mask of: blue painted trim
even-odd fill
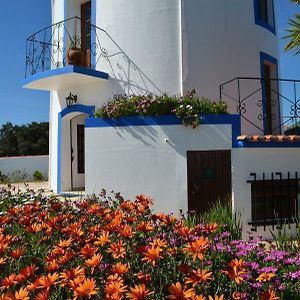
[[[277,142],[273,141],[267,142],[260,142],[242,141],[238,141],[238,147],[241,148],[296,148],[300,147],[300,142]]]
[[[93,118],[95,110],[95,106],[88,106],[79,104],[75,104],[70,107],[67,107],[63,109],[59,114],[58,112],[58,127],[57,148],[57,192],[59,193],[61,190],[61,131],[62,119],[67,115],[74,112],[79,112],[84,113],[89,115],[89,118]]]
[[[95,54],[94,56],[93,53],[96,54],[96,49],[93,50],[93,46],[94,44],[96,48],[96,30],[91,30],[91,64],[93,67],[94,65],[96,70],[96,56]],[[96,0],[91,0],[91,24],[95,26],[97,25],[96,22]]]
[[[67,65],[66,64],[65,59],[66,61],[67,47],[67,40],[65,32],[67,30],[64,30],[63,43],[64,47],[63,45],[63,66]],[[67,20],[68,18],[68,0],[64,0],[64,20]]]
[[[124,117],[116,119],[106,118],[87,118],[85,121],[85,128],[106,127],[115,127],[138,126],[144,126],[167,125],[181,125],[183,120],[172,115],[163,116],[149,116],[145,117],[139,116],[132,116]],[[237,137],[241,134],[241,120],[239,115],[225,115],[205,115],[199,117],[201,124],[207,124],[205,125],[214,124],[232,124],[232,147],[237,147],[238,145]]]
[[[276,58],[270,55],[263,52],[260,52],[260,66],[261,78],[265,78],[264,69],[264,62],[266,61],[271,63],[275,65],[276,69],[276,78],[278,78],[278,62]],[[267,115],[266,114],[266,93],[265,86],[266,85],[262,84],[262,99],[263,103],[262,107],[263,111],[263,116]],[[267,134],[266,121],[265,117],[263,120],[264,135],[265,134]],[[279,111],[279,117],[281,116],[280,113],[280,103],[278,103]]]
[[[275,16],[274,1],[272,0],[272,16],[274,27],[266,22],[264,20],[260,19],[259,14],[259,1],[261,0],[253,0],[254,6],[254,10],[255,24],[261,26],[265,28],[271,32],[275,35],[276,35],[275,20]]]
[[[106,72],[97,71],[89,68],[85,68],[80,66],[70,65],[69,65],[64,67],[50,70],[35,74],[29,77],[22,80],[22,85],[24,86],[32,82],[50,77],[66,74],[74,73],[79,74],[95,77],[102,79],[108,80],[109,76]]]

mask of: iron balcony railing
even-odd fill
[[[124,51],[110,35],[107,31],[88,22],[84,22],[78,17],[73,17],[57,23],[56,23],[33,34],[26,40],[26,63],[25,78],[35,74],[53,69],[61,68],[70,64],[76,65],[97,70],[108,73],[112,77],[119,80],[127,93],[146,93],[151,91],[155,91],[159,94],[164,93]]]
[[[26,41],[26,64],[25,77],[29,76],[52,69],[64,67],[69,64],[78,65],[88,68],[94,69],[101,58],[108,60],[108,51],[104,48],[103,43],[112,43],[116,49],[118,47],[105,30],[102,29],[88,22],[84,22],[78,17],[73,17],[57,23],[56,23],[37,32],[28,37]]]
[[[275,78],[270,79],[255,77],[237,77],[220,85],[220,99],[226,102],[230,113],[237,113],[241,116],[242,124],[242,133],[249,132],[257,134],[281,134],[288,128],[299,126],[300,116],[300,80],[295,80]]]

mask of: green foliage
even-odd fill
[[[33,179],[37,181],[42,181],[44,178],[43,174],[39,171],[37,170],[35,170],[33,174]]]
[[[31,124],[23,125],[13,125],[8,122],[0,127],[0,157],[13,156],[40,155],[44,155],[48,154],[49,142],[49,122],[40,122],[42,123],[32,122]]]
[[[182,118],[184,124],[196,127],[199,123],[199,115],[216,114],[222,114],[227,113],[227,107],[225,103],[221,101],[215,102],[211,102],[209,99],[196,97],[196,93],[194,90],[181,97],[175,96],[172,97],[165,94],[161,96],[145,95],[132,95],[128,96],[124,95],[117,95],[110,101],[97,110],[94,116],[101,118],[111,118],[115,119],[127,116],[157,116],[175,114],[178,118]]]
[[[7,175],[3,174],[0,170],[0,183],[7,183],[8,182],[8,178]]]
[[[298,14],[296,14],[294,19],[290,19],[288,23],[291,27],[288,29],[287,30],[288,34],[283,38],[288,39],[289,39],[289,42],[286,44],[285,49],[286,50],[294,50],[296,54],[299,54],[300,52],[300,15]]]
[[[296,232],[293,234],[289,225],[288,224],[278,225],[276,229],[277,230],[270,230],[270,231],[278,249],[283,251],[287,251],[291,252],[296,253],[300,251],[300,217],[299,215],[296,219],[295,217]]]
[[[288,33],[284,38],[289,40],[287,44],[285,46],[285,50],[292,50],[297,54],[299,54],[300,52],[300,15],[296,13],[294,19],[289,19],[288,25],[289,24],[291,27],[285,31],[289,32]],[[290,0],[297,5],[300,5],[300,0]]]
[[[240,215],[236,213],[232,214],[232,210],[229,200],[224,203],[219,200],[209,209],[209,211],[203,214],[197,214],[193,213],[188,215],[186,219],[186,224],[190,227],[200,223],[206,223],[210,224],[214,223],[219,224],[224,224],[220,230],[221,232],[226,231],[230,232],[233,239],[237,239],[241,238],[241,229],[242,225],[240,219]]]

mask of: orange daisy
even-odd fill
[[[130,288],[130,292],[128,292],[126,296],[127,296],[128,299],[135,300],[145,299],[148,296],[154,294],[154,292],[147,289],[146,288],[145,284],[141,283],[143,284],[137,285],[136,284],[134,288]]]
[[[161,258],[162,258],[161,253],[162,249],[158,247],[151,246],[150,248],[146,248],[146,251],[144,253],[144,258],[142,258],[142,261],[145,261],[151,263],[154,267],[155,265],[157,260]]]
[[[195,295],[195,290],[192,288],[187,290],[184,288],[182,286],[178,281],[176,284],[172,284],[169,288],[170,295],[166,296],[166,299],[182,300],[189,299],[193,299],[193,298]]]
[[[98,289],[96,286],[96,281],[93,279],[86,278],[81,284],[80,284],[75,288],[74,293],[75,297],[84,297],[91,298],[91,296],[99,294],[97,293]]]
[[[209,243],[208,238],[201,236],[201,237],[194,241],[189,243],[188,244],[183,250],[185,252],[189,255],[193,256],[193,260],[196,260],[197,258],[201,260],[203,260],[204,256],[204,254],[208,248],[209,247]]]

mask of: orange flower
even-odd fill
[[[99,254],[96,254],[92,256],[92,258],[85,261],[85,265],[91,268],[91,272],[93,273],[95,267],[97,267],[101,262],[103,258],[103,255]]]
[[[142,272],[139,272],[133,275],[136,276],[141,282],[146,283],[151,281],[151,279],[152,279],[150,274],[146,274]]]
[[[204,226],[204,230],[208,233],[212,233],[216,232],[216,231],[218,227],[219,226],[215,223],[209,223],[211,224],[207,224]]]
[[[167,242],[159,238],[155,238],[152,242],[149,243],[151,246],[156,247],[164,248],[167,247]]]
[[[81,248],[80,252],[80,256],[87,258],[91,258],[98,250],[97,247],[94,246],[90,244],[86,244],[83,248]]]
[[[123,264],[120,262],[118,262],[118,263],[112,266],[112,273],[114,274],[118,274],[120,276],[124,275],[129,269],[129,268],[128,264]]]
[[[132,226],[126,225],[122,226],[124,227],[119,228],[119,231],[120,235],[126,238],[132,238],[132,237],[134,233],[134,232],[131,227]]]
[[[46,276],[41,276],[39,279],[39,284],[38,288],[43,288],[50,289],[51,286],[56,284],[57,279],[58,281],[59,275],[59,274],[55,272],[56,273],[50,274],[50,273]]]
[[[58,243],[57,243],[55,247],[63,248],[67,248],[71,245],[73,241],[72,238],[70,238],[66,240],[62,240]]]
[[[172,284],[169,288],[170,295],[166,296],[166,299],[182,300],[189,299],[193,299],[195,295],[195,292],[193,288],[186,290],[183,288],[179,282],[175,283],[177,284]]]
[[[209,300],[224,300],[224,295],[219,295],[221,296],[215,295],[213,299],[213,297],[209,295],[208,298],[209,296]]]
[[[149,222],[145,223],[147,222],[142,221],[137,225],[137,229],[140,231],[145,232],[149,232],[154,230],[154,226]]]
[[[84,280],[83,283],[79,284],[78,287],[76,287],[74,291],[74,295],[77,297],[84,297],[91,298],[91,296],[96,295],[98,294],[97,290],[99,289],[96,286],[96,282],[94,279],[90,279],[88,278]]]
[[[21,288],[20,290],[15,292],[15,300],[28,300],[30,299],[28,295],[29,293],[27,289],[25,288]]]
[[[69,281],[74,279],[79,276],[85,275],[85,270],[79,266],[78,267],[63,271],[60,275],[59,277],[63,280],[65,281]]]
[[[108,278],[108,282],[106,284],[104,289],[106,294],[105,297],[106,300],[118,300],[123,298],[123,295],[126,291],[126,287],[123,282],[122,278],[117,275],[113,276],[109,276]]]
[[[244,281],[242,275],[247,274],[246,270],[244,267],[245,263],[241,258],[240,260],[234,259],[229,263],[229,267],[227,271],[223,271],[229,278],[235,281],[238,285],[242,282]]]
[[[192,270],[189,275],[189,277],[186,277],[186,284],[192,283],[193,285],[194,286],[195,286],[200,283],[203,283],[209,281],[213,279],[211,275],[212,275],[212,272],[208,272],[208,271],[204,269],[203,271],[198,268],[197,270]]]
[[[49,296],[49,292],[48,290],[44,290],[44,291],[39,292],[35,298],[33,299],[36,300],[48,300]]]
[[[184,224],[183,221],[178,222],[174,227],[174,230],[176,234],[177,234],[181,237],[183,238],[187,238],[190,234],[192,231],[192,229],[191,229]]]
[[[6,258],[0,257],[0,265],[4,265],[6,262]]]
[[[1,280],[1,287],[0,289],[3,290],[7,288],[9,288],[15,284],[16,282],[17,284],[16,279],[16,274],[12,273],[12,274],[8,276]]]
[[[257,279],[256,280],[256,281],[263,282],[267,282],[271,280],[272,278],[276,276],[274,273],[261,273]]]
[[[112,253],[113,258],[117,259],[120,258],[124,258],[126,254],[125,244],[120,240],[118,242],[112,243],[107,251],[110,253]]]
[[[259,297],[261,297],[258,299],[263,300],[279,300],[280,298],[281,297],[277,297],[275,291],[271,289],[270,289],[266,292],[264,292],[260,293]]]
[[[109,238],[110,235],[108,231],[103,231],[101,235],[97,239],[94,243],[96,245],[102,246],[110,242],[111,242]]]
[[[47,264],[46,268],[48,272],[53,272],[59,269],[60,266],[57,260],[55,259],[52,260],[52,261]]]
[[[202,236],[195,241],[188,243],[188,245],[182,250],[188,254],[193,256],[193,260],[196,260],[197,258],[201,260],[203,260],[205,251],[208,249],[209,245],[209,243],[208,238],[205,238]]]
[[[144,253],[145,258],[142,258],[142,261],[145,261],[151,263],[154,267],[155,265],[157,260],[161,258],[162,258],[161,253],[162,249],[158,247],[151,246],[150,248],[146,248],[146,251]]]
[[[20,247],[18,248],[17,248],[14,250],[10,252],[10,256],[15,259],[19,259],[24,253],[24,249]]]
[[[234,292],[232,295],[232,299],[235,300],[242,300],[243,298],[243,293],[239,292]]]
[[[144,299],[148,296],[154,294],[154,292],[147,289],[146,288],[145,284],[141,283],[143,284],[137,285],[136,284],[134,288],[130,288],[130,292],[127,293],[127,298],[130,299],[135,300]]]

